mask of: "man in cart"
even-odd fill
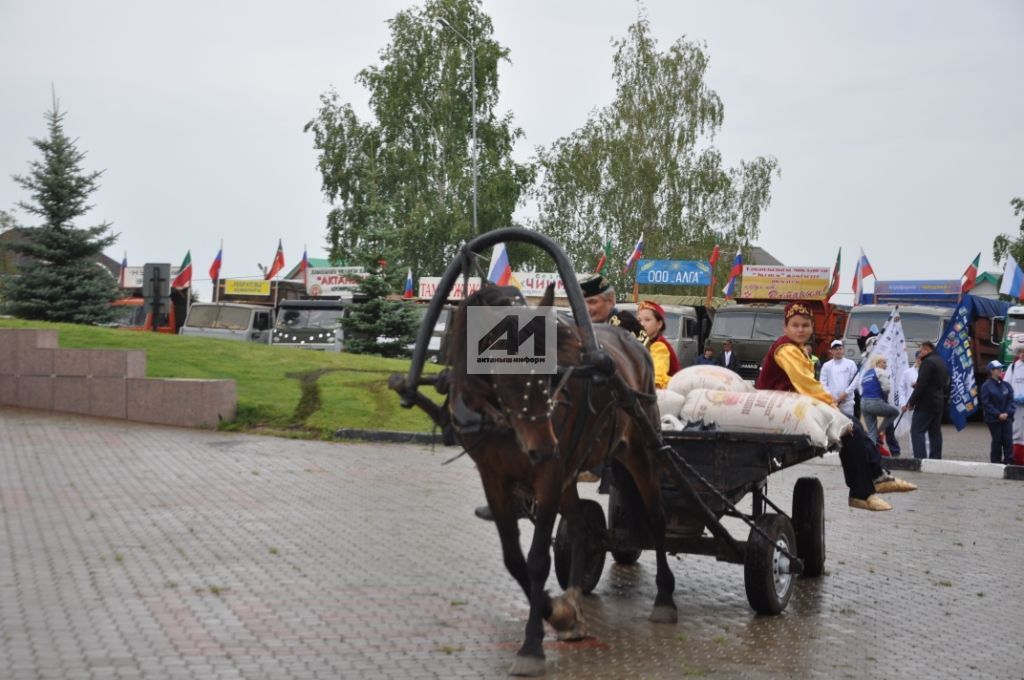
[[[802,348],[813,332],[813,317],[808,306],[799,302],[792,302],[786,305],[784,312],[784,335],[775,341],[767,353],[756,382],[756,388],[797,392],[835,406],[833,395],[815,378],[812,365]],[[859,423],[852,420],[852,428],[841,440],[840,458],[846,483],[850,491],[848,504],[851,508],[879,511],[890,510],[892,506],[878,495],[881,493],[916,490],[916,485],[893,477],[882,468],[876,450],[874,456],[869,455],[869,447],[875,447]]]

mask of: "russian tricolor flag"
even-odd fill
[[[732,265],[726,285],[723,291],[724,295],[727,299],[731,299],[735,291],[736,281],[742,274],[743,267],[743,263],[741,250],[738,250],[733,261]]]
[[[512,278],[512,270],[505,245],[504,243],[500,243],[493,247],[491,262],[488,274],[488,280],[495,284],[503,286],[509,285]]]
[[[628,272],[633,262],[641,259],[643,248],[643,235],[642,233],[630,255],[625,262],[623,272]]]
[[[864,278],[868,276],[875,276],[873,269],[861,247],[860,254],[855,270],[853,280],[854,304],[857,305],[861,303]]]
[[[221,242],[221,245],[215,258],[209,270],[209,274],[212,281],[216,283],[219,279],[222,262],[223,242]]]
[[[1008,254],[999,291],[999,293],[1019,299],[1024,297],[1024,273],[1018,265],[1013,256]]]
[[[414,297],[413,280],[413,276],[410,267],[408,271],[403,294],[403,298],[410,299]]]
[[[304,250],[302,260],[299,267],[302,273],[304,286],[308,286],[308,273],[309,265],[307,249],[304,244]]]

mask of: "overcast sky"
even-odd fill
[[[87,153],[85,168],[106,171],[82,227],[109,220],[121,237],[108,254],[134,265],[156,260],[177,264],[191,248],[197,279],[203,279],[223,238],[225,277],[258,275],[257,263],[268,264],[282,237],[288,268],[300,260],[304,243],[313,257],[325,255],[324,203],[311,138],[301,127],[316,114],[319,95],[332,86],[365,117],[367,94],[353,79],[390,39],[385,21],[411,1],[195,2],[1,0],[0,5],[0,210],[26,197],[10,178],[38,157],[28,138],[44,136],[52,82],[67,116],[66,130]],[[662,49],[682,35],[706,42],[711,61],[707,80],[725,103],[725,123],[716,141],[729,165],[757,155],[773,155],[781,164],[758,244],[787,265],[830,266],[843,247],[843,291],[848,291],[854,261],[862,246],[880,279],[956,279],[980,249],[983,269],[993,269],[992,240],[999,232],[1017,233],[1009,201],[1024,190],[1024,2],[692,2],[649,0],[645,7]],[[629,0],[487,0],[483,5],[512,61],[501,69],[502,110],[511,110],[527,136],[516,151],[521,160],[583,124],[588,112],[611,101],[611,38],[622,36],[639,11]],[[16,209],[18,220],[32,224],[30,217]]]

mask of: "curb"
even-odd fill
[[[432,444],[443,445],[441,434],[389,431],[353,429],[349,428],[344,428],[334,431],[332,439],[370,441],[368,442],[401,443]]]
[[[941,459],[889,458],[883,458],[883,464],[891,470],[911,471],[969,477],[1024,481],[1024,466],[972,462]],[[830,452],[818,459],[808,461],[812,464],[840,466],[838,452]]]

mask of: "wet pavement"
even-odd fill
[[[1,678],[337,678],[504,677],[525,627],[526,603],[502,564],[494,527],[471,516],[482,495],[473,465],[465,458],[440,466],[455,450],[402,445],[332,444],[139,425],[0,409],[0,671]],[[633,567],[607,565],[601,581],[583,606],[592,637],[580,643],[547,642],[548,676],[568,678],[787,677],[842,678],[1024,678],[1020,566],[1024,561],[1024,486],[1020,482],[907,472],[920,491],[892,496],[893,513],[848,510],[839,467],[806,464],[771,477],[770,496],[785,509],[798,476],[818,476],[826,487],[827,574],[819,579],[800,579],[788,609],[779,617],[755,617],[745,599],[742,567],[695,555],[669,559],[677,579],[678,625],[657,626],[646,622],[654,597],[654,564],[648,553]]]

